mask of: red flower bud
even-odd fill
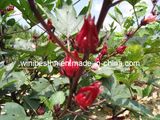
[[[47,24],[47,25],[49,29],[53,29],[53,27],[51,19],[48,19]]]
[[[103,47],[100,53],[103,55],[107,54],[107,52],[108,48],[106,43],[104,43]]]
[[[108,48],[106,42],[103,46],[103,47],[100,52],[98,56],[95,61],[96,62],[100,62],[104,55],[107,54],[108,50]]]
[[[85,18],[84,23],[79,33],[77,34],[75,43],[77,44],[75,45],[79,52],[84,53],[88,53],[86,52],[92,53],[96,53],[96,49],[98,46],[99,41],[98,36],[98,34],[96,26],[94,22],[94,17],[93,20],[89,14],[88,18]]]
[[[116,50],[118,54],[123,54],[125,50],[127,47],[128,46],[119,46]]]
[[[101,82],[97,81],[98,82],[95,82],[89,86],[83,87],[78,90],[80,91],[78,91],[76,96],[75,97],[75,101],[82,109],[86,109],[87,107],[91,106],[99,94],[100,94],[101,90],[100,91]]]
[[[6,11],[5,10],[1,10],[0,8],[0,15],[2,16],[6,14]]]
[[[73,78],[80,69],[80,65],[79,67],[78,62],[80,61],[80,59],[78,55],[77,51],[73,51],[72,54],[76,60],[79,60],[79,61],[76,61],[68,55],[64,58],[64,63],[61,68],[61,74],[64,75],[65,75],[70,78]]]
[[[9,13],[9,11],[13,11],[14,10],[14,6],[13,5],[9,5],[9,7],[8,5],[6,9]]]
[[[157,21],[156,17],[157,19],[157,15],[150,14],[150,15],[146,17],[141,21],[141,25],[146,25],[153,22],[156,22]]]
[[[37,110],[36,111],[38,115],[43,115],[45,112],[45,108],[43,106],[39,106]]]

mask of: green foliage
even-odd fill
[[[5,112],[5,114],[1,116],[0,115],[0,119],[5,120],[21,120],[23,118],[25,120],[29,120],[30,118],[26,116],[26,114],[22,106],[21,106],[17,104],[12,102],[8,102],[7,104],[6,102],[4,109],[3,107],[2,112]]]
[[[49,9],[45,7],[43,8],[39,3],[39,6],[52,21],[52,22],[54,25],[54,26],[58,32],[62,33],[61,34],[66,36],[67,37],[68,37],[76,33],[80,28],[83,20],[83,16],[81,15],[77,17],[76,12],[73,6],[70,5],[70,6],[66,4],[62,7],[58,9],[58,7],[55,11],[55,16],[51,14],[52,13],[48,10]]]
[[[128,1],[132,6],[133,4],[133,6],[137,4],[140,0],[125,0]]]
[[[43,30],[30,7],[27,0],[0,0],[0,9],[6,9],[7,6],[11,4],[15,6],[21,12],[24,19],[29,25],[29,27],[23,26],[12,15],[14,11],[7,12],[5,15],[0,15],[0,97],[0,120],[27,120],[31,119],[36,120],[51,120],[56,119],[61,120],[88,120],[93,114],[96,111],[105,113],[105,119],[106,115],[113,116],[117,119],[120,117],[116,115],[125,109],[129,111],[130,119],[152,119],[159,120],[159,113],[154,117],[149,107],[153,108],[157,105],[144,104],[140,100],[144,98],[151,97],[153,92],[160,89],[159,81],[160,79],[160,38],[160,25],[158,21],[141,27],[133,36],[125,36],[130,31],[134,31],[139,24],[141,19],[145,16],[148,7],[146,3],[140,0],[125,0],[131,5],[131,9],[135,8],[135,14],[133,9],[131,16],[126,16],[121,10],[118,5],[113,8],[113,12],[108,15],[114,20],[109,24],[109,28],[101,29],[99,35],[100,43],[96,54],[90,54],[88,58],[93,64],[96,57],[101,55],[100,51],[104,42],[107,43],[108,50],[101,61],[100,68],[96,70],[92,70],[91,66],[84,67],[84,71],[82,72],[81,76],[73,80],[68,78],[62,74],[61,67],[54,64],[50,65],[47,64],[48,61],[62,62],[66,53],[55,43],[48,40],[48,34],[45,29],[43,32],[37,30],[33,31],[33,26],[39,26]],[[83,7],[79,14],[77,16],[75,1],[69,0],[35,0],[35,4],[42,17],[44,20],[51,19],[52,23],[56,30],[51,29],[55,35],[66,48],[73,50],[75,43],[75,36],[80,30],[84,20],[84,17],[92,13],[92,5],[94,1],[90,0],[87,5]],[[87,86],[98,80],[103,83],[100,89],[101,93],[94,102],[87,110],[81,110],[74,98],[81,87]],[[131,37],[126,44],[127,48],[123,54],[117,54],[116,49],[119,46],[124,45],[123,41],[127,39]],[[40,66],[27,66],[26,61],[37,62],[45,62]],[[111,60],[116,62],[121,61],[123,65],[121,66],[105,64]],[[131,62],[139,62],[139,67],[134,64],[129,65],[125,65],[126,61]],[[38,109],[42,107],[43,108],[41,112],[45,113],[40,115]],[[67,104],[71,98],[71,104],[67,108]],[[83,60],[83,54],[79,53],[79,55]],[[160,8],[156,6],[159,13]],[[71,86],[74,82],[76,86]],[[73,92],[72,96],[69,96],[71,92]],[[103,111],[98,111],[100,107]],[[120,27],[120,31],[116,29]],[[81,96],[85,96],[84,92]],[[139,23],[137,24],[137,18]]]

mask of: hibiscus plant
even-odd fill
[[[0,91],[0,120],[122,120],[129,119],[160,120],[160,108],[158,104],[159,98],[160,85],[159,81],[160,77],[160,24],[159,19],[160,9],[159,0],[99,0],[103,3],[99,9],[99,13],[93,14],[94,5],[96,0],[41,0],[0,0]],[[124,9],[131,13],[127,16],[120,8],[121,5],[129,5]],[[22,16],[22,21],[16,19]],[[89,4],[84,5],[84,1]]]

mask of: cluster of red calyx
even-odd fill
[[[103,57],[103,56],[107,54],[108,48],[106,43],[104,43],[103,47],[95,61],[98,62],[100,62]]]
[[[79,105],[81,109],[86,109],[93,104],[93,103],[97,97],[102,91],[100,87],[101,87],[101,82],[97,81],[88,86],[80,88],[75,97],[75,101],[77,104],[78,105]]]
[[[117,53],[119,54],[123,54],[125,50],[127,47],[128,46],[123,45],[121,46],[119,46],[116,50]]]
[[[106,55],[108,51],[108,48],[106,43],[104,43],[103,47],[100,52],[98,56],[95,60],[95,64],[94,62],[91,67],[92,70],[96,70],[100,68],[99,64],[101,61],[104,55]]]
[[[14,10],[14,6],[12,5],[8,5],[10,6],[7,6],[5,10],[1,9],[0,10],[0,15],[2,16],[6,14],[6,13]]]
[[[37,110],[36,111],[38,115],[43,115],[45,112],[45,108],[43,106],[39,106]]]
[[[154,15],[153,13],[143,19],[141,22],[141,24],[142,26],[146,25],[150,23],[156,22],[157,20],[157,15]]]
[[[75,47],[77,48],[78,52],[83,53],[96,53],[96,49],[98,46],[99,41],[98,36],[98,34],[96,26],[94,22],[94,18],[91,18],[91,15],[89,15],[88,18],[85,18],[84,23],[79,33],[77,34],[75,42]]]
[[[78,53],[75,49],[75,51],[71,52],[73,56],[75,59],[75,61],[71,56],[67,55],[66,56],[64,59],[64,63],[61,68],[61,74],[66,76],[70,78],[73,78],[80,69],[79,63],[77,63],[81,60],[78,55]]]

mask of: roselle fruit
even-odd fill
[[[150,14],[150,15],[144,18],[141,22],[142,27],[143,26],[148,24],[151,23],[158,21],[157,20],[157,15]]]
[[[94,22],[94,18],[93,17],[92,19],[90,14],[87,19],[86,17],[84,20],[84,23],[81,29],[78,33],[76,37],[75,43],[76,49],[77,47],[78,52],[83,53],[96,53],[96,49],[98,46],[99,41],[98,36],[97,28]]]
[[[128,46],[121,45],[123,46],[119,46],[116,50],[117,53],[119,54],[123,54],[125,50],[127,47]]]
[[[76,102],[78,106],[80,106],[81,109],[87,109],[87,107],[91,106],[99,94],[102,92],[100,88],[101,84],[101,82],[97,81],[88,86],[80,88],[75,97],[75,102]]]
[[[45,112],[45,108],[43,106],[39,106],[37,110],[36,111],[38,115],[43,115]]]
[[[71,52],[73,56],[76,60],[74,60],[71,56],[67,55],[66,56],[64,59],[63,63],[64,61],[64,63],[61,67],[61,74],[66,76],[70,78],[73,78],[80,69],[80,65],[79,67],[78,63],[80,60],[79,55],[78,57],[78,53],[75,49],[75,51]],[[76,61],[77,60],[79,61]]]

